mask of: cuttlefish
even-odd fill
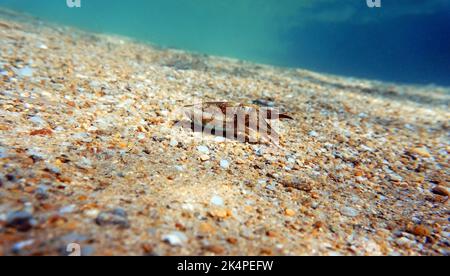
[[[238,140],[243,142],[254,143],[260,143],[271,144],[279,146],[280,136],[273,128],[269,122],[272,120],[280,120],[284,119],[293,120],[291,116],[280,112],[277,108],[261,107],[257,105],[228,102],[205,102],[199,104],[189,105],[185,106],[185,114],[191,122],[193,128],[204,132],[209,131],[214,135]]]

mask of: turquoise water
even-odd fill
[[[158,0],[81,0],[82,8],[68,8],[65,0],[0,0],[0,6],[27,12],[44,19],[93,31],[120,34],[168,47],[180,48],[207,54],[232,57],[262,63],[292,67],[297,67],[341,75],[410,83],[450,85],[450,0],[382,0],[382,8],[369,9],[365,0]]]

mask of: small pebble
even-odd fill
[[[82,133],[78,133],[72,134],[72,138],[76,140],[79,140],[83,142],[90,142],[91,140],[90,134],[88,133],[80,132]]]
[[[397,245],[403,247],[408,247],[410,246],[412,242],[408,238],[404,237],[402,237],[398,239],[397,238],[396,243]]]
[[[100,226],[106,226],[110,225],[117,226],[122,229],[129,228],[130,224],[126,212],[122,209],[118,208],[111,211],[102,212],[98,215],[96,219],[96,223]]]
[[[46,165],[48,171],[54,174],[59,175],[61,174],[61,172],[60,168],[57,167],[53,165],[49,164]]]
[[[27,66],[21,69],[16,70],[16,73],[19,75],[17,76],[24,77],[32,77],[33,75],[33,69]]]
[[[40,151],[39,149],[28,149],[26,152],[30,158],[32,158],[35,162],[47,159],[47,156]]]
[[[143,133],[139,133],[137,136],[138,140],[144,140],[146,137],[147,136]]]
[[[421,147],[423,148],[413,148],[409,151],[412,153],[420,156],[426,158],[430,158],[431,156],[431,155],[428,150],[428,149]]]
[[[389,177],[390,180],[393,181],[397,182],[401,182],[403,179],[402,177],[396,174],[390,174]]]
[[[233,245],[237,244],[238,243],[238,239],[233,237],[229,237],[231,238],[227,238],[227,242]]]
[[[34,240],[27,240],[19,242],[18,242],[13,245],[12,248],[12,252],[15,254],[21,254],[23,249],[24,249],[33,245],[34,244]]]
[[[184,171],[184,167],[182,166],[177,165],[176,164],[175,169],[180,172]]]
[[[263,148],[256,148],[254,151],[257,156],[263,156],[265,151],[264,150]]]
[[[195,210],[195,208],[192,204],[188,203],[186,203],[181,206],[183,210],[190,211],[191,211],[191,212]]]
[[[256,182],[259,183],[257,184],[261,186],[266,184],[267,182],[267,180],[265,179],[260,179]]]
[[[229,161],[224,159],[225,160],[221,160],[220,162],[220,166],[224,169],[228,169],[230,165],[230,162]]]
[[[209,148],[205,146],[198,146],[197,149],[200,153],[205,154],[209,154]]]
[[[73,205],[70,205],[63,207],[59,210],[59,213],[62,215],[72,213],[76,210],[76,205],[72,204]]]
[[[206,155],[201,155],[200,158],[201,161],[206,161],[210,160],[210,156],[205,154]]]
[[[25,202],[23,207],[22,211],[26,212],[30,214],[33,214],[34,210],[34,208],[33,203],[29,202]]]
[[[359,213],[356,209],[349,207],[343,207],[340,211],[342,215],[349,217],[355,217],[359,215]]]
[[[276,190],[276,186],[275,183],[271,183],[271,184],[266,186],[266,189],[271,191],[275,191]]]
[[[200,223],[199,227],[199,231],[202,233],[206,234],[210,233],[214,233],[215,231],[214,227],[210,224],[205,222],[201,222],[203,223]]]
[[[315,131],[310,131],[309,134],[309,136],[314,137],[318,137],[318,133]]]
[[[36,126],[41,127],[45,127],[47,123],[45,123],[47,122],[40,117],[38,116],[33,116],[29,118],[29,121],[35,125]]]
[[[368,114],[361,112],[363,113],[361,113],[357,115],[361,118],[367,118],[370,116]]]
[[[432,191],[435,194],[448,197],[450,196],[450,193],[448,189],[444,187],[440,186],[437,186],[433,188]]]
[[[207,245],[209,246],[204,246],[203,249],[212,253],[217,254],[219,255],[224,253],[225,251],[225,250],[222,246],[214,245]]]
[[[6,149],[1,147],[0,148],[0,158],[6,158],[8,156],[7,153]]]
[[[84,211],[84,215],[90,218],[95,218],[99,215],[100,211],[97,209],[91,209]]]
[[[368,152],[372,152],[375,151],[371,148],[365,145],[361,145],[360,147],[362,151]]]
[[[36,190],[35,195],[37,199],[42,200],[48,199],[49,195],[48,194],[48,187],[44,185],[40,185]]]
[[[213,210],[209,212],[210,215],[215,218],[224,219],[230,216],[231,214],[231,212],[227,210],[223,209],[216,209],[218,210]]]
[[[162,240],[165,242],[166,242],[172,246],[181,246],[187,242],[188,240],[188,239],[184,233],[177,231],[175,231],[163,236]]]
[[[82,157],[80,161],[76,163],[77,167],[81,169],[87,169],[85,170],[92,168],[92,161],[84,157]]]
[[[288,209],[285,210],[285,215],[290,216],[290,217],[295,216],[296,212],[293,210],[288,208]]]
[[[224,204],[224,203],[223,199],[219,196],[213,196],[211,200],[211,203],[214,205],[219,206],[223,206]]]
[[[429,228],[425,226],[421,225],[416,225],[411,229],[411,233],[417,236],[427,237],[431,235],[431,232]]]
[[[52,136],[53,132],[51,129],[43,128],[44,129],[39,129],[31,131],[30,134],[32,136]]]

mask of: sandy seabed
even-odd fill
[[[69,244],[80,244],[82,254],[93,255],[449,255],[450,238],[448,200],[449,190],[449,110],[450,96],[448,87],[400,85],[320,74],[304,70],[285,69],[155,47],[120,37],[88,33],[76,29],[44,23],[36,19],[1,10],[0,15],[0,200],[0,255],[65,255]],[[194,133],[188,129],[175,127],[171,115],[176,109],[192,103],[193,99],[212,101],[254,102],[275,105],[295,118],[280,124],[283,135],[281,151],[265,145],[250,144]]]

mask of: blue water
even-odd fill
[[[68,8],[65,0],[0,0],[0,6],[27,12],[47,20],[98,32],[115,33],[169,47],[179,48],[208,54],[232,57],[261,63],[309,69],[328,73],[406,83],[435,84],[450,86],[450,0],[381,0],[382,8],[369,9],[365,0],[140,0],[81,0],[82,8]]]

